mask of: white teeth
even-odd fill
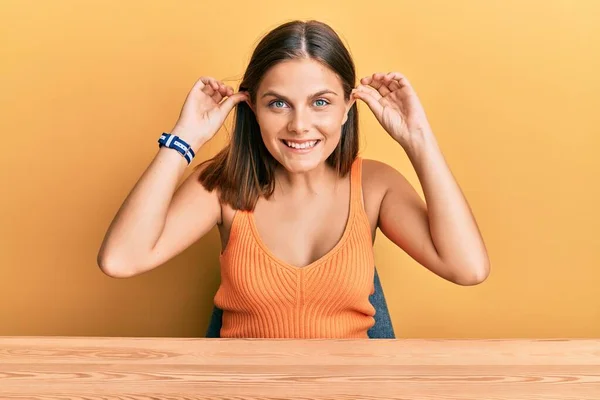
[[[298,149],[302,149],[311,148],[315,146],[318,141],[312,141],[301,143],[297,143],[288,141],[284,141],[287,146]]]

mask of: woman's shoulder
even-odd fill
[[[382,202],[389,188],[390,181],[388,178],[389,175],[397,171],[386,163],[376,160],[362,158],[362,174],[361,185],[365,207],[367,213],[374,224],[376,223],[378,213]]]
[[[362,158],[362,175],[363,187],[369,187],[373,189],[381,188],[386,190],[390,183],[403,175],[393,167],[384,162],[376,160]]]
[[[366,192],[372,192],[379,202],[382,202],[386,195],[391,191],[397,194],[402,193],[412,195],[415,189],[406,177],[399,171],[393,167],[381,161],[363,159],[362,189]]]

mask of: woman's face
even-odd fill
[[[260,127],[262,138],[267,149],[278,162],[291,173],[305,172],[313,169],[326,161],[340,141],[342,126],[346,121],[348,112],[355,100],[346,102],[340,78],[329,68],[312,59],[283,61],[268,70],[258,88],[253,109]]]

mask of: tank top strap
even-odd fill
[[[353,213],[363,208],[362,189],[362,158],[357,156],[352,165],[350,174],[351,196],[351,206]]]

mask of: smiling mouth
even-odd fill
[[[285,144],[287,147],[300,150],[313,148],[314,147],[321,141],[319,140],[315,140],[299,142],[289,141],[282,139],[281,138],[281,142]]]

